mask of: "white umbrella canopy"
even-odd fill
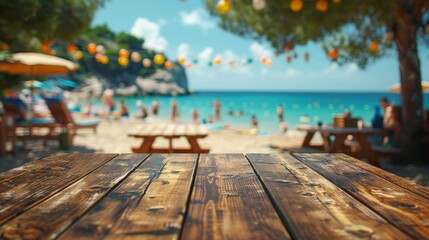
[[[389,89],[389,91],[395,93],[399,93],[401,90],[401,85],[399,84],[394,84],[396,85],[392,85]],[[425,81],[421,83],[422,85],[422,91],[424,92],[429,91],[429,82],[425,82]]]
[[[69,60],[54,56],[38,53],[27,52],[23,53],[15,53],[8,56],[6,60],[0,62],[0,72],[5,72],[11,74],[18,75],[22,74],[35,75],[62,74],[66,74],[70,72],[75,71],[79,68],[79,65]]]

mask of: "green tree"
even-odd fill
[[[325,51],[336,48],[340,53],[336,60],[339,64],[350,62],[355,62],[363,68],[372,62],[382,57],[390,49],[396,49],[400,65],[400,73],[403,129],[402,144],[404,159],[408,162],[420,161],[425,158],[424,152],[427,147],[426,136],[423,130],[423,98],[421,86],[421,68],[418,53],[418,46],[428,46],[429,35],[424,33],[424,28],[428,23],[429,0],[351,0],[335,1],[326,0],[330,6],[326,12],[319,12],[315,7],[316,0],[303,0],[304,7],[299,11],[295,12],[291,10],[290,4],[292,0],[267,0],[265,9],[258,11],[254,9],[250,0],[232,0],[232,10],[226,14],[217,14],[216,9],[217,0],[205,0],[209,11],[220,18],[220,25],[223,29],[241,36],[261,40],[267,40],[278,53],[283,52],[285,47],[289,48],[298,45],[304,45],[311,41],[323,42]],[[370,51],[369,47],[372,41],[381,43],[384,37],[385,44],[381,44],[378,51]]]
[[[34,50],[40,42],[46,39],[55,39],[65,41],[72,41],[81,35],[89,26],[97,9],[102,6],[106,0],[16,0],[12,1],[6,0],[0,0],[0,41],[10,45],[11,51]]]

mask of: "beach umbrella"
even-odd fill
[[[37,75],[60,74],[66,74],[73,71],[77,70],[79,67],[79,65],[71,61],[61,58],[44,54],[27,52],[28,53],[17,53],[9,55],[4,61],[0,61],[0,72],[5,72],[10,74],[19,75]]]
[[[49,92],[58,93],[62,92],[62,89],[56,86],[47,84],[40,81],[34,80],[27,80],[29,81],[25,81],[25,86],[30,88],[31,89],[38,89],[42,91]]]
[[[396,85],[392,85],[389,89],[389,91],[395,93],[399,93],[401,90],[401,85],[399,84],[394,84]],[[429,91],[429,82],[424,81],[421,83],[422,87],[422,91],[425,92]]]
[[[61,88],[65,88],[72,89],[76,87],[77,87],[78,84],[76,82],[69,80],[61,78],[53,78],[55,79],[50,79],[45,81],[44,83],[48,85],[51,85],[56,86]]]

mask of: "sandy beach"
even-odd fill
[[[142,124],[158,124],[159,120],[153,120],[145,123],[137,119],[123,119],[115,121],[102,121],[99,126],[96,135],[90,130],[80,130],[75,139],[74,147],[66,151],[58,149],[58,143],[54,142],[50,142],[45,147],[41,141],[34,141],[29,143],[26,150],[19,142],[16,156],[8,155],[0,159],[0,170],[1,172],[24,164],[32,160],[41,158],[57,152],[88,153],[131,153],[131,147],[140,145],[141,140],[136,138],[128,137],[128,133],[139,127]],[[265,136],[252,135],[224,129],[225,130],[214,131],[210,130],[209,137],[199,140],[202,147],[210,148],[210,153],[281,153],[288,152],[271,146],[294,147],[298,147],[304,137],[303,133],[295,131],[290,131],[286,134],[273,134]],[[388,159],[382,161],[382,168],[393,173],[416,182],[425,186],[429,186],[429,166],[400,166],[392,164]],[[177,139],[173,144],[178,147],[188,147],[187,139]],[[155,142],[155,146],[162,147],[168,146],[168,140],[160,139]]]

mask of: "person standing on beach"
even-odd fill
[[[123,117],[129,117],[129,112],[127,107],[123,98],[120,101],[120,116]]]
[[[178,117],[178,105],[176,100],[174,98],[171,102],[170,107],[170,117],[172,118],[170,118],[172,122],[176,122],[176,121]]]
[[[109,118],[111,114],[115,109],[115,103],[113,98],[114,94],[114,91],[109,87],[103,92],[102,97],[102,99],[104,107],[104,118]]]
[[[253,128],[257,129],[258,127],[258,122],[255,115],[252,115],[251,120],[251,124],[252,128]]]
[[[384,97],[380,99],[380,106],[384,109],[383,122],[383,126],[389,126],[393,124],[394,122],[393,116],[392,113],[392,107],[389,100],[385,97]]]
[[[138,118],[140,118],[145,119],[148,115],[148,114],[147,110],[144,104],[141,100],[137,100],[136,102],[136,106],[140,109],[139,113],[135,116]]]
[[[280,123],[282,123],[284,120],[284,110],[282,105],[278,105],[277,108],[277,117]]]
[[[219,121],[221,118],[221,112],[222,104],[219,100],[215,100],[213,104],[215,112],[214,110],[214,116],[217,121]]]
[[[199,114],[197,109],[195,107],[192,111],[192,118],[195,124],[199,123]]]
[[[151,105],[151,107],[150,111],[153,116],[157,116],[158,115],[159,107],[159,102],[157,101],[153,101]]]

